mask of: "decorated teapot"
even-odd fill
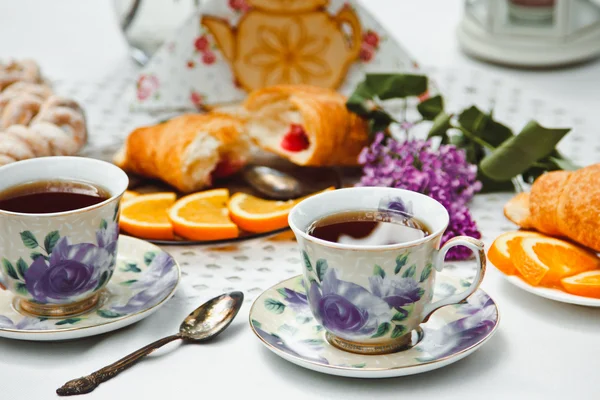
[[[248,91],[277,84],[307,84],[335,89],[343,82],[349,67],[359,56],[361,44],[362,30],[359,19],[353,8],[345,6],[335,15],[331,15],[325,10],[330,0],[247,0],[251,8],[239,21],[236,27],[232,26],[224,19],[206,15],[202,17],[202,23],[213,36],[221,52],[228,61],[239,84]]]

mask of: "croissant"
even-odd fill
[[[21,82],[38,83],[42,82],[42,78],[39,67],[35,61],[31,60],[23,60],[19,61],[10,61],[5,64],[0,62],[0,91],[12,84],[16,82]]]
[[[504,212],[507,218],[521,227],[526,229],[533,228],[539,231],[550,235],[566,237],[587,247],[600,252],[600,188],[597,183],[600,176],[600,164],[595,164],[575,171],[554,171],[541,175],[532,185],[530,193],[519,194],[505,205]]]
[[[334,90],[306,85],[279,85],[253,91],[243,104],[247,121],[246,125],[248,133],[255,142],[263,149],[278,154],[296,164],[310,166],[343,165],[358,165],[358,155],[368,140],[368,126],[361,118],[347,110],[345,97]]]
[[[183,192],[189,192],[199,190],[212,184],[213,179],[228,176],[235,172],[245,164],[249,156],[250,142],[243,133],[243,123],[233,116],[215,113],[201,115],[195,114],[182,115],[161,124],[136,129],[128,137],[122,149],[115,155],[114,163],[125,170],[153,178],[159,178]]]

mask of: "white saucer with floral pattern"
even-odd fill
[[[42,341],[68,340],[96,335],[119,329],[136,322],[152,314],[173,295],[180,280],[180,267],[172,257],[157,246],[143,240],[121,235],[119,235],[117,264],[112,277],[102,294],[97,306],[82,314],[65,318],[42,318],[26,316],[18,312],[13,305],[13,294],[8,291],[0,291],[0,337],[23,340]]]
[[[467,303],[447,306],[436,311],[425,324],[421,324],[419,331],[413,331],[413,346],[406,350],[392,354],[380,355],[361,355],[340,350],[327,342],[323,328],[313,317],[309,308],[301,275],[280,283],[262,293],[255,301],[250,312],[250,324],[254,332],[267,348],[283,358],[295,364],[315,371],[333,375],[360,378],[385,378],[416,374],[440,368],[455,362],[474,352],[493,335],[499,325],[499,316],[496,304],[481,288],[469,298]],[[438,274],[434,298],[447,296],[461,289],[470,282]]]

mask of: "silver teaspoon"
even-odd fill
[[[295,198],[301,196],[304,191],[300,182],[292,176],[273,168],[262,166],[250,165],[243,169],[243,175],[246,182],[259,192],[271,198],[279,200],[285,200]]]
[[[180,326],[178,333],[158,340],[87,376],[69,381],[55,391],[59,396],[66,396],[84,394],[91,392],[102,383],[112,378],[133,365],[142,358],[168,343],[180,339],[190,342],[202,342],[213,338],[225,330],[236,316],[243,302],[243,292],[236,291],[213,298],[199,307],[186,317]]]

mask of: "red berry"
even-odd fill
[[[204,52],[202,56],[202,62],[209,65],[214,63],[216,60],[216,55],[212,51],[208,50]]]
[[[378,47],[380,39],[377,33],[371,30],[368,30],[363,36],[363,42],[364,42],[370,45],[371,47],[376,48]]]
[[[195,65],[196,64],[192,61],[191,60],[187,61],[187,67],[189,68],[193,68]]]
[[[195,40],[194,45],[197,51],[203,52],[209,49],[209,43],[208,39],[206,35],[202,35]]]
[[[302,126],[298,124],[292,124],[288,132],[282,139],[280,145],[283,149],[292,152],[298,152],[304,150],[308,148],[310,144],[307,136]]]
[[[232,175],[238,171],[244,164],[240,161],[232,161],[227,159],[223,159],[217,164],[211,174],[212,178],[223,178]]]
[[[360,50],[359,57],[362,61],[367,62],[371,61],[374,56],[375,52],[373,48],[369,45],[365,43],[363,43]]]

